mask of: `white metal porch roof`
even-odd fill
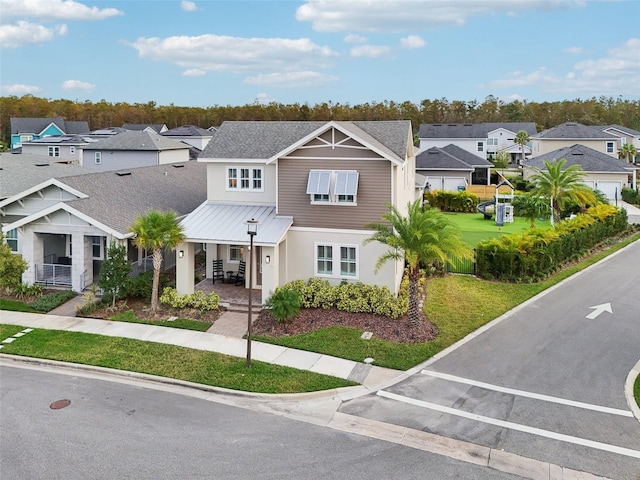
[[[249,244],[246,221],[252,219],[259,220],[258,230],[253,242],[257,245],[276,245],[280,243],[293,222],[293,216],[277,216],[275,206],[261,205],[224,204],[212,202],[205,202],[184,218],[181,223],[188,242],[230,244]]]

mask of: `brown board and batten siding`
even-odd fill
[[[386,204],[391,202],[391,162],[369,150],[357,150],[338,147],[334,148],[327,147],[308,150],[298,150],[283,158],[278,159],[278,215],[294,216],[293,226],[303,227],[347,229],[363,229],[366,224],[373,222],[380,222],[383,214],[387,211]],[[359,172],[357,195],[357,205],[348,205],[332,204],[328,205],[312,204],[310,196],[306,193],[308,177],[311,170],[355,170]],[[303,158],[312,154],[314,158]]]

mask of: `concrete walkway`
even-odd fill
[[[214,352],[242,358],[246,358],[247,341],[243,339],[212,333],[141,324],[68,316],[7,311],[0,310],[0,323],[35,328],[80,332],[149,341]],[[253,341],[252,346],[252,360],[275,364],[351,380],[369,388],[384,384],[404,374],[403,372],[311,352]]]

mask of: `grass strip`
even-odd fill
[[[34,309],[25,303],[21,301],[0,298],[0,310],[4,310],[24,312],[31,313],[41,313]]]
[[[133,310],[130,310],[125,312],[119,313],[108,318],[108,320],[153,325],[197,331],[207,331],[212,325],[212,323],[184,318],[178,318],[174,320],[149,320],[138,318]]]
[[[36,329],[10,343],[3,346],[1,353],[70,362],[143,373],[236,390],[252,392],[279,394],[317,391],[356,385],[350,381],[297,369],[254,361],[250,369],[246,368],[245,359],[181,347],[137,340],[74,332]],[[0,341],[24,329],[24,327],[9,325],[0,325]]]
[[[640,407],[640,374],[636,379],[634,386],[634,394],[635,400],[638,406]]]
[[[374,365],[403,370],[413,367],[451,345],[490,321],[502,315],[523,302],[635,241],[640,240],[640,233],[592,256],[550,277],[545,281],[533,284],[519,284],[491,282],[464,275],[454,275],[428,279],[425,312],[428,317],[439,329],[439,335],[429,342],[414,344],[397,343],[374,338],[367,340],[361,338],[362,331],[350,327],[336,326],[288,337],[255,336],[255,340],[268,343],[335,356],[361,362],[368,357],[374,358]]]

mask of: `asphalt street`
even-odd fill
[[[440,359],[427,364],[422,370],[406,380],[369,396],[349,401],[340,408],[340,412],[425,431],[506,451],[577,470],[616,479],[639,479],[640,475],[640,422],[632,416],[624,394],[624,385],[628,374],[640,357],[640,242],[636,242],[624,250],[567,281],[514,312]]]
[[[452,479],[505,480],[518,478],[508,474],[388,442],[342,432],[271,414],[252,411],[202,399],[103,380],[57,373],[51,369],[39,370],[2,366],[0,370],[0,476],[2,480],[47,479],[81,480],[122,479],[151,480],[174,479],[186,480],[203,479],[371,479]],[[55,410],[49,405],[63,399],[71,400],[68,406]]]

